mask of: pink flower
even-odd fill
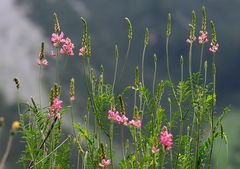
[[[154,145],[152,147],[152,153],[155,154],[159,152],[161,150]]]
[[[54,47],[58,48],[62,43],[64,39],[63,40],[64,34],[65,33],[61,32],[60,35],[59,35],[55,33],[52,34],[51,41],[52,42]]]
[[[137,128],[141,128],[142,123],[140,122],[142,121],[139,120],[135,121],[135,125]]]
[[[164,126],[161,132],[160,140],[162,145],[166,148],[164,149],[170,150],[171,149],[173,144],[172,139],[172,134],[167,132],[169,131],[168,130],[166,126]]]
[[[60,53],[63,54],[70,55],[70,56],[74,55],[73,51],[74,45],[71,41],[71,39],[70,38],[66,38],[64,41],[64,39],[62,40],[63,44],[62,49],[61,47]]]
[[[117,111],[114,116],[114,120],[119,124],[121,124],[123,122],[122,118]]]
[[[48,61],[45,59],[42,60],[42,61],[39,59],[37,59],[37,63],[38,65],[42,65],[47,66],[48,65]]]
[[[114,120],[114,115],[115,115],[114,111],[110,110],[108,112],[108,119],[110,120]]]
[[[131,120],[130,122],[129,120],[129,125],[134,126],[138,128],[142,128],[141,127],[142,124],[140,120],[136,120],[135,122],[135,120]]]
[[[86,46],[82,47],[81,47],[79,51],[79,56],[84,56],[86,53],[86,48],[87,50]]]
[[[61,117],[59,112],[62,108],[62,101],[60,99],[56,98],[55,98],[53,102],[53,103],[49,109],[49,113],[48,116],[49,118],[53,117],[57,117],[59,119]]]
[[[75,101],[75,96],[70,96],[70,101]]]
[[[106,167],[111,165],[111,161],[108,159],[104,159],[106,158],[102,159],[101,163],[99,163],[99,167],[102,168]]]
[[[211,46],[209,49],[210,52],[215,53],[216,53],[219,47],[219,44],[217,43],[210,42],[212,43],[210,44]]]
[[[200,31],[200,36],[198,38],[200,44],[204,44],[204,43],[208,42],[208,37],[207,39],[208,34],[207,30],[205,33],[202,31]]]
[[[122,117],[123,125],[127,126],[128,124],[128,119],[123,113]]]
[[[192,37],[189,37],[186,41],[186,42],[191,44],[192,43],[196,40],[196,36]]]

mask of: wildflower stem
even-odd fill
[[[47,159],[50,155],[60,148],[69,138],[68,136],[64,141],[60,144],[52,151],[46,156],[42,159],[32,166],[29,168],[31,169],[36,166],[40,163]]]
[[[5,163],[10,152],[12,145],[14,135],[10,134],[7,144],[7,147],[6,148],[3,156],[0,163],[0,169],[4,169]]]
[[[145,44],[143,49],[142,56],[142,84],[144,88],[144,64],[145,56],[146,46]]]
[[[216,94],[216,72],[215,57],[215,53],[213,53],[212,69],[213,81],[213,86],[212,99],[212,103],[211,118],[211,144],[209,158],[209,163],[208,168],[210,169],[212,156],[213,149],[214,139],[214,132],[215,134],[214,127],[214,114],[216,102],[215,100]]]
[[[154,56],[154,68],[153,81],[152,90],[154,96],[155,87],[156,79],[157,62],[157,57],[155,53]]]
[[[114,91],[115,87],[114,89],[116,80],[118,65],[118,49],[116,44],[115,48],[116,52],[116,58],[115,65],[114,78],[112,88],[112,93],[114,93]]]
[[[121,129],[121,135],[122,149],[122,155],[125,162],[125,148],[124,135],[124,129],[122,124]]]
[[[73,105],[73,101],[71,101],[70,105],[71,103],[71,116],[72,128],[74,137],[76,137],[76,135],[74,127],[74,121],[73,112],[74,108]]]
[[[41,75],[42,67],[40,63],[39,68],[39,97],[40,111],[41,109],[41,85],[42,87],[41,82]]]
[[[56,76],[55,74],[56,78],[55,76],[56,82],[57,83],[59,84],[59,59],[60,53],[59,55],[59,50],[57,47],[56,52],[56,68],[55,72],[56,70]]]
[[[55,117],[49,129],[48,130],[48,131],[43,141],[38,149],[40,149],[38,150],[42,149],[43,145],[44,145],[51,133],[53,128],[54,128],[54,126],[58,118],[59,117]],[[35,160],[34,158],[34,160],[30,162],[27,168],[30,169],[32,166]]]
[[[200,60],[199,71],[201,74],[202,69],[203,55],[204,47],[204,43],[202,43],[201,48],[201,55]]]
[[[163,147],[163,154],[161,163],[161,167],[159,168],[164,169],[164,165],[166,153],[165,149]]]
[[[109,137],[110,141],[110,157],[113,168],[114,167],[113,160],[113,153],[112,155],[113,147],[113,130],[114,124],[111,120],[110,127],[110,133]]]

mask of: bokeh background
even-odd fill
[[[228,137],[229,145],[228,151],[221,141],[216,147],[215,156],[219,159],[214,161],[216,168],[225,169],[238,169],[240,165],[240,125],[239,121],[240,79],[238,75],[240,68],[240,47],[240,14],[239,10],[240,6],[240,0],[134,0],[103,0],[99,1],[93,0],[69,0],[65,1],[55,0],[1,0],[0,5],[0,116],[6,117],[6,126],[0,132],[0,157],[3,153],[12,121],[18,119],[16,104],[16,90],[13,81],[14,76],[21,80],[21,102],[27,102],[31,96],[38,98],[38,68],[36,64],[40,46],[40,42],[45,41],[47,48],[47,52],[51,52],[50,38],[53,31],[53,12],[57,12],[62,30],[71,38],[76,47],[74,57],[62,58],[62,67],[61,78],[64,94],[68,94],[68,83],[71,77],[76,78],[77,88],[77,102],[76,107],[77,117],[76,121],[81,121],[86,103],[86,92],[82,76],[81,60],[77,55],[81,40],[82,34],[81,16],[86,17],[92,39],[92,62],[97,73],[102,63],[105,68],[105,77],[107,82],[112,82],[114,69],[114,45],[118,44],[121,64],[127,47],[127,24],[124,18],[128,17],[133,25],[133,39],[127,69],[121,79],[117,81],[117,91],[121,90],[124,85],[134,83],[134,72],[136,64],[140,64],[144,38],[145,27],[149,27],[150,35],[150,43],[146,53],[146,82],[150,87],[153,70],[153,54],[157,53],[158,61],[157,80],[166,79],[165,54],[165,35],[167,19],[167,15],[170,11],[172,18],[172,36],[170,42],[171,71],[176,80],[179,80],[179,61],[180,55],[187,59],[188,45],[185,41],[188,36],[189,24],[191,20],[191,11],[195,9],[197,16],[197,30],[200,30],[201,16],[201,5],[206,7],[208,21],[214,20],[217,32],[217,38],[221,47],[216,57],[217,63],[217,99],[218,111],[225,106],[231,106],[231,111],[225,119],[224,126]],[[48,97],[48,92],[54,80],[54,59],[50,59],[49,67],[45,69],[41,79],[42,95],[46,104]],[[23,148],[19,134],[15,139],[14,145],[7,162],[7,169],[21,168],[16,163]],[[194,45],[194,70],[198,69],[200,54],[200,46]],[[70,130],[70,116],[66,115],[64,125],[66,131]],[[211,54],[205,54],[205,60],[211,60]],[[227,160],[227,151],[230,156]]]

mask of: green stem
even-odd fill
[[[161,165],[161,167],[159,168],[164,169],[164,164],[166,152],[167,151],[163,150],[163,155]],[[164,149],[164,148],[163,147],[163,149]]]
[[[112,165],[112,168],[114,168],[114,166],[113,161],[114,163],[113,158],[113,153],[112,155],[113,147],[112,149],[113,143],[113,127],[114,123],[112,122],[111,121],[110,128],[110,138],[109,136],[110,142],[110,157]]]
[[[122,124],[121,129],[121,135],[122,149],[122,155],[125,162],[125,148],[124,135],[124,129]]]
[[[214,137],[214,114],[216,103],[215,99],[216,95],[216,71],[215,58],[215,54],[213,54],[212,70],[213,71],[212,75],[213,73],[213,86],[212,101],[211,119],[211,137],[212,137],[210,150],[209,159],[209,163],[208,168],[210,169],[212,156],[213,149]]]
[[[204,45],[204,42],[201,46],[201,55],[199,69],[200,74],[202,70],[203,57]]]
[[[114,78],[112,88],[112,93],[114,93],[114,90],[115,88],[114,89],[116,80],[117,75],[118,63],[118,57],[116,57],[115,68],[114,74]]]
[[[39,97],[40,111],[41,109],[41,87],[42,86],[41,83],[42,85],[41,81],[42,83],[41,78],[41,73],[42,67],[43,66],[39,65]]]
[[[128,58],[131,46],[131,39],[129,39],[128,42],[128,46],[124,59],[123,67],[120,74],[118,81],[119,82],[120,81],[125,70],[126,65]],[[118,83],[117,84],[118,86]]]
[[[142,54],[142,84],[144,88],[144,67],[145,53],[147,45],[144,45],[143,51]]]
[[[55,77],[56,76],[55,78],[56,80],[55,79],[56,83],[59,83],[59,70],[60,72],[59,67],[59,59],[60,53],[59,55],[59,50],[57,47],[56,52],[57,50],[56,55],[56,71],[55,69],[56,73]]]
[[[152,86],[153,96],[154,94],[155,89],[156,77],[157,63],[155,60],[154,63],[154,69],[153,80],[153,84]]]
[[[74,110],[73,105],[73,101],[71,101],[71,116],[72,128],[74,137],[76,137],[76,135],[74,127],[74,123],[73,110]]]

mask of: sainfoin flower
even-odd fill
[[[129,125],[134,126],[138,128],[141,128],[141,124],[142,126],[141,120],[131,120],[130,122],[129,120]]]
[[[70,55],[70,56],[74,55],[73,51],[74,45],[71,41],[71,39],[69,38],[64,39],[62,40],[63,44],[63,45],[60,51],[61,54]]]
[[[216,53],[219,47],[219,44],[217,43],[210,42],[212,43],[210,44],[211,46],[209,49],[210,52],[215,53]]]
[[[208,34],[207,30],[206,32],[200,31],[200,34],[198,38],[200,44],[204,44],[204,43],[208,42],[208,37],[207,39]]]
[[[62,102],[59,98],[55,98],[52,105],[50,106],[48,116],[49,118],[53,117],[57,117],[59,120],[61,117],[59,112],[62,108]]]
[[[86,54],[86,50],[87,50],[86,46],[82,47],[79,49],[79,56],[84,56]]]
[[[39,59],[37,59],[37,64],[40,65],[47,66],[48,65],[48,61],[45,59],[42,60],[42,61]]]
[[[159,152],[161,150],[155,146],[157,145],[153,145],[152,148],[152,154],[155,154]]]
[[[106,158],[102,159],[101,163],[99,163],[99,167],[102,168],[106,167],[111,165],[111,161],[108,159],[104,159]]]
[[[57,33],[53,33],[51,39],[52,44],[53,42],[53,46],[57,48],[60,47],[60,46],[63,42],[64,38],[63,40],[64,36],[64,34],[62,31],[59,36]]]
[[[171,149],[173,144],[172,139],[172,134],[167,132],[169,131],[168,130],[166,126],[164,126],[161,132],[160,140],[162,145],[163,145],[165,149],[169,150]]]
[[[190,37],[185,41],[188,43],[192,43],[196,40],[196,36],[192,37]]]

